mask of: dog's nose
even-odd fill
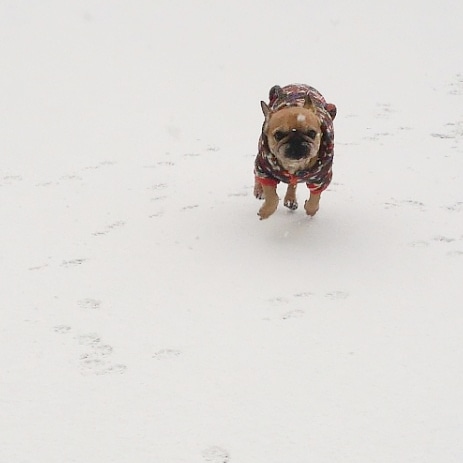
[[[306,157],[309,151],[310,147],[309,143],[305,142],[299,142],[301,141],[293,142],[295,141],[288,143],[286,150],[286,155],[288,158],[297,160]]]

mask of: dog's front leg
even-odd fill
[[[264,199],[264,203],[259,210],[258,214],[261,220],[267,218],[273,214],[276,210],[278,206],[279,200],[276,190],[276,186],[266,185],[262,185]]]
[[[286,194],[284,198],[284,206],[290,209],[291,210],[295,210],[298,208],[298,204],[296,196],[296,192],[297,184],[290,184],[292,183],[288,184]]]
[[[317,194],[310,192],[310,196],[308,200],[306,201],[304,207],[306,211],[307,215],[311,216],[315,215],[319,208],[320,194]]]

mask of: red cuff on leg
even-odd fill
[[[256,176],[255,178],[257,182],[258,182],[262,185],[270,186],[274,186],[276,187],[279,182],[278,180],[272,178],[266,177],[263,178],[261,177]]]

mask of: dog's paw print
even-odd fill
[[[281,317],[283,320],[294,319],[302,318],[304,316],[305,312],[304,310],[300,309],[295,309],[287,312]]]
[[[115,165],[117,163],[114,161],[103,161],[95,165],[86,166],[83,170],[95,170],[99,169],[103,167],[107,167]]]
[[[440,235],[439,235],[432,237],[433,241],[435,241],[443,243],[450,243],[456,241],[456,239]]]
[[[122,374],[126,372],[127,368],[127,366],[123,364],[109,364],[111,365],[107,365],[105,370],[104,373],[105,374]]]
[[[86,299],[79,300],[77,303],[79,307],[83,309],[96,310],[101,308],[102,302],[102,301],[96,299],[88,298],[84,298]]]
[[[245,197],[249,195],[249,193],[246,188],[246,190],[241,191],[237,192],[231,193],[228,194],[228,197]]]
[[[429,135],[435,138],[444,139],[450,139],[454,138],[451,134],[439,133],[432,133]]]
[[[154,202],[156,201],[160,201],[164,200],[168,198],[168,196],[164,195],[160,195],[158,196],[157,196],[150,198],[150,201]]]
[[[224,449],[217,446],[213,446],[206,449],[202,452],[202,456],[204,461],[210,463],[229,463],[230,459],[229,453]]]
[[[156,184],[155,184],[148,188],[150,189],[148,190],[157,191],[163,190],[167,188],[167,184],[163,183],[158,183]]]
[[[197,204],[193,204],[191,205],[185,206],[181,209],[185,211],[187,210],[190,210],[198,208],[200,206]]]
[[[417,248],[424,248],[429,246],[429,242],[422,240],[419,240],[408,243],[409,248],[410,247]]]
[[[343,300],[348,298],[349,297],[349,293],[344,291],[330,291],[332,292],[327,292],[325,295],[326,298],[333,300]]]
[[[454,247],[459,245],[458,241],[461,241],[463,238],[463,236],[460,236],[460,239],[441,235],[436,235],[431,239],[435,242],[442,244],[444,247],[444,249],[450,247]],[[460,249],[451,249],[446,252],[446,256],[457,257],[463,255],[463,251]]]
[[[425,210],[425,204],[422,202],[415,200],[398,200],[392,197],[389,201],[384,203],[386,209],[401,207],[403,206],[408,207],[412,207],[418,210],[423,211]]]
[[[363,138],[366,140],[373,141],[377,141],[384,137],[391,136],[394,134],[387,132],[376,132],[366,137]]]
[[[285,297],[279,296],[272,298],[267,300],[268,303],[272,305],[279,306],[282,304],[286,304],[290,302],[290,299]]]
[[[451,257],[459,257],[463,256],[463,250],[455,250],[447,252],[447,255]]]
[[[176,358],[180,356],[182,352],[178,350],[174,349],[162,349],[158,351],[151,357],[157,360],[170,360]]]
[[[124,373],[127,368],[125,365],[112,363],[111,359],[113,352],[112,346],[102,343],[100,337],[95,333],[88,333],[76,337],[79,344],[88,348],[80,357],[80,361],[81,373],[84,375],[102,375],[114,373]]]
[[[453,140],[453,144],[451,146],[452,149],[459,149],[461,145],[461,141],[463,134],[463,121],[458,121],[454,122],[450,122],[445,125],[445,132],[431,133],[430,135],[435,138],[443,139],[444,140],[449,139]],[[449,157],[449,154],[444,154],[444,157]]]
[[[66,260],[61,263],[61,265],[62,267],[69,268],[77,267],[81,265],[87,261],[87,259],[81,258],[79,259]]]
[[[425,206],[425,204],[419,201],[413,200],[403,200],[402,199],[401,204],[408,206],[410,206],[416,208],[420,210],[424,210]]]
[[[121,221],[118,221],[114,222],[105,227],[106,228],[102,230],[97,232],[91,233],[95,236],[99,236],[106,235],[112,231],[112,230],[123,227],[126,223],[127,222]]]
[[[448,93],[452,95],[463,95],[463,74],[459,73],[455,75],[454,81],[450,84],[450,88]]]
[[[89,334],[84,334],[76,336],[76,341],[77,339],[78,344],[85,346],[94,346],[101,342],[101,340],[99,336],[95,333],[87,333]]]
[[[463,211],[463,202],[460,201],[445,207],[448,210],[454,212],[459,212]]]
[[[175,162],[171,161],[159,161],[158,163],[157,161],[157,166],[166,167],[171,167],[175,166]]]
[[[53,331],[58,334],[66,334],[70,333],[71,329],[71,327],[67,325],[58,325],[53,327]]]
[[[385,103],[379,103],[376,105],[377,109],[376,118],[382,119],[386,119],[390,117],[391,115],[392,114],[396,112],[392,107],[391,104]]]
[[[60,181],[78,181],[82,180],[82,177],[80,175],[72,173],[73,174],[68,174],[64,175],[59,178]]]
[[[110,363],[98,358],[90,358],[88,359],[83,359],[81,362],[81,372],[83,376],[95,375],[99,376],[109,374],[123,374],[127,370],[127,366],[122,364],[114,364]]]
[[[0,178],[0,187],[5,186],[7,186],[15,184],[23,180],[22,176],[18,175],[7,175],[5,176]]]
[[[28,268],[28,270],[33,271],[42,270],[48,267],[48,264],[44,264],[42,265],[38,265],[31,267]]]
[[[299,298],[304,298],[313,296],[315,295],[311,292],[299,292],[294,294],[294,297]]]

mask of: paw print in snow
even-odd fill
[[[342,291],[333,291],[325,294],[325,297],[334,300],[341,300],[346,299],[349,295],[349,293]]]
[[[204,461],[210,463],[229,463],[230,459],[228,452],[222,448],[217,446],[213,446],[203,451],[202,454]]]

